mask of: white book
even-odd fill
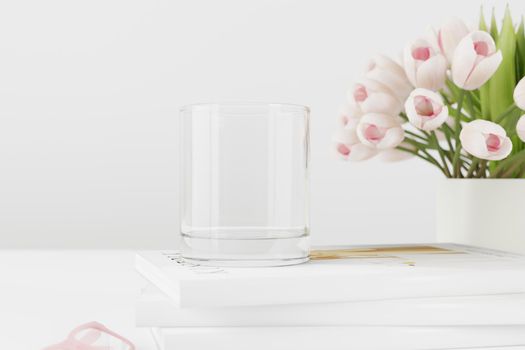
[[[247,326],[251,327],[262,326],[269,327],[274,326],[455,326],[478,325],[525,325],[525,294],[498,295],[462,297],[446,297],[335,303],[256,306],[242,306],[207,308],[179,308],[166,296],[155,287],[151,286],[143,290],[136,304],[136,326],[141,327],[228,327]]]
[[[180,328],[152,328],[152,334],[160,350],[200,350],[204,349],[225,350],[289,350],[293,349],[310,350],[328,349],[333,350],[427,350],[480,348],[484,349],[492,347],[512,347],[519,348],[525,346],[525,327],[513,326],[506,327],[252,327]]]
[[[456,245],[429,245],[425,246],[376,246],[314,250],[311,262],[299,265],[274,268],[217,268],[186,264],[176,252],[147,251],[136,254],[136,269],[147,279],[172,299],[177,307],[210,307],[298,304],[410,298],[498,294],[507,293],[525,293],[525,258],[519,255]]]

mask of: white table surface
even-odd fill
[[[89,321],[97,321],[130,339],[137,345],[137,349],[154,350],[155,346],[148,330],[135,327],[134,312],[134,303],[139,290],[147,283],[133,270],[134,253],[130,251],[94,251],[84,250],[62,251],[50,251],[0,250],[0,350],[37,350],[64,339],[72,328]]]

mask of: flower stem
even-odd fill
[[[522,150],[500,162],[498,165],[490,175],[495,178],[500,178],[505,176],[503,175],[508,175],[509,169],[513,167],[513,164],[520,164],[525,161],[525,150]]]
[[[471,118],[475,118],[477,114],[475,109],[473,100],[471,91],[470,93],[469,91],[466,96],[467,96],[467,104],[466,108],[470,117]]]
[[[428,143],[429,140],[425,137],[414,132],[407,130],[405,130],[405,133],[416,138],[418,138],[423,141]]]
[[[445,171],[435,159],[428,154],[428,152],[421,150],[427,157],[419,153],[420,150],[415,151],[401,146],[399,146],[396,148],[402,151],[410,153],[428,162],[433,165],[438,167],[443,173],[444,175],[448,177],[448,176],[445,172]]]
[[[503,119],[509,115],[514,111],[517,109],[520,109],[514,104],[516,103],[512,103],[507,109],[494,120],[496,123],[500,123]]]
[[[525,166],[523,166],[522,169],[521,168],[519,175],[518,173],[518,178],[522,178],[525,177]]]
[[[487,165],[488,161],[486,160],[484,160],[479,163],[481,163],[480,168],[476,175],[479,178],[486,178]]]
[[[501,176],[503,178],[512,178],[517,176],[513,176],[516,172],[520,170],[520,168],[523,164],[519,161],[515,161]],[[519,175],[520,172],[519,171],[517,175]]]
[[[479,160],[478,158],[474,158],[471,164],[467,174],[466,176],[467,178],[471,178],[473,175],[475,171],[478,167]]]
[[[430,135],[431,135],[432,138],[443,164],[443,168],[445,173],[448,178],[452,177],[452,175],[450,172],[443,149],[439,146],[439,141],[435,132],[436,131],[432,131]]]
[[[454,155],[453,162],[454,177],[458,178],[461,174],[461,161],[460,157],[461,149],[460,135],[461,123],[461,114],[462,106],[465,94],[465,90],[461,90],[458,101],[456,118],[455,121],[455,151]]]

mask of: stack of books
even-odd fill
[[[517,255],[458,245],[408,245],[402,246],[338,247],[313,250],[310,262],[295,266],[268,268],[220,268],[186,264],[176,252],[148,251],[136,255],[136,270],[150,282],[141,292],[136,305],[136,326],[150,328],[160,350],[187,349],[269,350],[368,349],[488,349],[492,348],[525,349],[525,257]]]

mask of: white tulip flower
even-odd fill
[[[459,43],[463,38],[469,34],[469,30],[466,24],[461,20],[455,17],[451,17],[440,28],[437,33],[437,43],[441,51],[445,56],[449,62],[452,62],[455,50]]]
[[[342,128],[337,131],[333,138],[333,147],[336,154],[339,158],[344,160],[351,161],[360,161],[365,160],[371,158],[377,154],[377,150],[362,144],[357,136],[355,128]]]
[[[404,138],[404,130],[396,120],[394,117],[384,114],[370,113],[364,115],[360,120],[357,126],[356,130],[358,138],[363,144],[376,149],[385,149],[394,148],[402,142]]]
[[[459,87],[466,90],[473,90],[477,89],[487,82],[495,73],[502,61],[502,56],[501,51],[496,51],[495,42],[489,33],[482,31],[474,31],[469,34],[460,41],[454,53],[452,64],[452,78],[455,84]]]
[[[428,40],[424,39],[419,39],[405,46],[404,55],[404,66],[406,74],[410,82],[416,87],[424,88],[436,91],[444,87],[446,78],[447,62],[444,56],[430,44]]]
[[[525,110],[525,77],[519,81],[514,90],[513,97],[515,103],[520,109]]]
[[[500,160],[506,158],[512,150],[512,143],[509,137],[507,137],[505,130],[499,124],[485,120],[478,119],[464,125],[460,134],[460,138],[463,149],[470,154],[478,158],[486,160]]]
[[[340,128],[344,128],[348,126],[349,127],[355,127],[357,122],[362,114],[360,110],[354,106],[346,104],[341,107],[339,111],[337,120]]]
[[[445,106],[440,95],[432,91],[426,89],[418,88],[413,91],[409,96],[405,104],[405,110],[410,123],[416,127],[416,128],[428,131],[434,130],[440,127],[448,118],[448,109],[446,105]]]
[[[380,83],[369,79],[365,79],[353,86],[348,95],[350,105],[357,109],[363,114],[372,112],[398,115],[402,108],[402,104],[392,92]]]
[[[525,115],[522,115],[518,121],[516,127],[517,134],[522,141],[525,142]]]
[[[380,83],[386,87],[391,93],[397,97],[400,102],[404,102],[409,93],[413,88],[410,83],[402,66],[387,56],[381,55],[375,55],[369,62],[366,74],[366,78]]]

